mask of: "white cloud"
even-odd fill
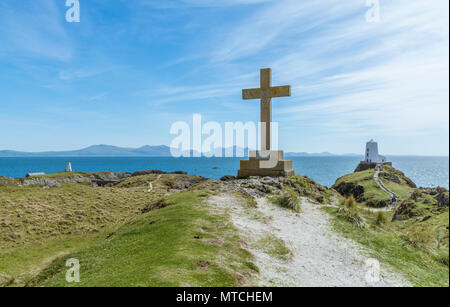
[[[251,67],[250,63],[273,67],[275,83],[289,83],[293,85],[293,96],[289,104],[277,104],[277,113],[283,116],[279,121],[301,126],[320,127],[324,130],[344,136],[367,135],[403,136],[448,134],[449,126],[449,94],[448,85],[449,79],[448,44],[448,1],[381,1],[381,23],[365,22],[364,14],[367,9],[362,1],[347,1],[343,5],[330,1],[280,1],[257,12],[230,32],[212,55],[212,61],[225,64],[245,62],[245,67]]]
[[[72,55],[72,43],[63,26],[63,12],[59,9],[54,0],[47,1],[31,1],[27,6],[20,9],[16,8],[4,3],[0,12],[0,38],[3,42],[0,46],[0,50],[7,54],[12,53],[19,55],[28,55],[36,57],[43,57],[62,61],[66,61],[70,59]]]

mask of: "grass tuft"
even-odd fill
[[[355,226],[359,228],[364,228],[366,224],[364,220],[360,214],[356,205],[355,199],[351,195],[348,199],[343,199],[340,203],[338,211],[338,216],[350,222]]]
[[[261,247],[265,252],[273,257],[277,258],[284,261],[288,261],[292,254],[291,250],[288,248],[283,240],[271,234],[269,234],[261,238],[256,242],[257,246]]]
[[[272,202],[284,208],[290,209],[298,213],[301,213],[302,209],[301,208],[300,200],[295,192],[291,189],[285,189],[287,190],[281,192],[279,195],[275,196],[272,198]]]
[[[386,224],[388,220],[384,212],[380,211],[377,211],[375,215],[375,221],[376,225],[380,226]]]

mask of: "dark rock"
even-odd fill
[[[386,207],[391,203],[384,200],[380,200],[378,201],[367,201],[366,204],[368,207],[377,208],[382,208]]]
[[[417,185],[409,178],[405,176],[404,179],[409,187],[413,188],[417,188]]]
[[[137,171],[130,175],[134,177],[136,176],[140,176],[152,174],[166,174],[166,172],[159,170],[145,170],[141,171]]]
[[[409,219],[417,215],[417,213],[415,213],[416,206],[413,202],[407,201],[403,201],[400,205],[396,210],[393,217],[392,221],[400,221]]]
[[[353,195],[355,199],[359,199],[364,193],[365,192],[364,187],[351,182],[342,182],[337,185],[332,186],[337,192],[346,197]]]
[[[201,177],[187,176],[184,174],[179,174],[185,176],[179,176],[174,179],[175,180],[166,181],[165,183],[170,189],[183,190],[187,190],[192,188],[198,184],[208,180],[207,178]]]
[[[180,171],[175,171],[170,173],[171,174],[186,175],[188,175],[188,172]]]
[[[226,175],[221,178],[219,179],[222,181],[231,181],[236,180],[236,177],[231,175]]]
[[[208,268],[210,266],[210,262],[208,261],[200,260],[202,261],[198,261],[196,265],[198,266],[196,267],[203,268]]]
[[[400,184],[401,182],[400,178],[393,174],[391,173],[383,172],[379,175],[387,180],[395,183]]]
[[[424,222],[430,219],[432,217],[429,215],[425,217],[422,219],[422,222]]]
[[[91,179],[105,181],[117,181],[128,178],[133,175],[132,174],[125,172],[112,172],[109,171],[105,172],[95,173],[90,176]]]
[[[145,207],[141,209],[141,213],[144,214],[154,210],[163,208],[168,206],[172,204],[171,203],[167,202],[167,200],[163,198],[155,201],[146,205]]]
[[[317,202],[320,203],[324,203],[325,199],[322,195],[317,195],[314,197]]]
[[[444,188],[437,188],[438,193],[436,197],[435,197],[438,202],[438,207],[441,208],[445,207],[449,207],[449,192]]]
[[[376,163],[368,163],[363,161],[362,163],[361,161],[357,167],[354,172],[359,172],[364,171],[370,169],[375,169],[378,164]],[[392,166],[392,164],[391,162],[387,162],[382,164],[385,165]]]

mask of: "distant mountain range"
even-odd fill
[[[109,145],[94,145],[80,150],[64,151],[31,152],[26,152],[7,150],[0,151],[0,157],[42,157],[46,156],[59,157],[92,156],[124,156],[137,157],[141,156],[156,157],[168,157],[172,156],[170,147],[164,145],[156,146],[151,146],[147,145],[139,148],[132,148],[120,147]],[[289,157],[320,156],[324,157],[329,156],[338,156],[334,154],[326,152],[321,153],[291,152],[287,152],[284,156]],[[233,147],[233,148],[222,149],[222,152],[236,151],[238,149],[242,150],[242,148]],[[248,148],[244,149],[244,153],[248,156]],[[356,154],[346,154],[346,156],[360,156]],[[191,155],[195,152],[194,151],[190,151]]]

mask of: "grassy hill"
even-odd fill
[[[399,197],[396,207],[390,210],[384,208],[390,202],[390,196],[376,185],[373,176],[375,171],[371,169],[346,175],[338,179],[333,187],[345,197],[350,197],[341,203],[338,209],[332,208],[327,208],[328,212],[334,216],[334,225],[336,230],[366,246],[374,258],[389,264],[405,273],[413,284],[417,286],[448,286],[449,282],[448,274],[449,256],[449,209],[448,205],[449,193],[445,188],[416,188],[415,184],[400,171],[386,165],[379,177],[385,185]],[[441,231],[441,246],[438,250],[438,231]],[[370,209],[376,207],[380,209]]]
[[[208,206],[203,202],[205,194],[192,192],[184,192],[165,199],[165,207],[134,218],[118,229],[107,235],[105,239],[97,242],[88,247],[69,254],[56,260],[27,284],[33,286],[67,286],[65,278],[67,258],[77,258],[83,266],[81,283],[73,283],[68,286],[237,286],[245,284],[246,278],[256,273],[257,268],[251,263],[251,254],[244,249],[240,248],[238,236],[224,215],[210,214]]]
[[[390,195],[380,189],[374,180],[375,169],[369,169],[364,171],[348,174],[338,179],[332,187],[341,194],[345,196],[353,195],[357,201],[365,204],[370,207],[385,207],[392,202]],[[407,199],[414,191],[416,187],[414,183],[400,171],[390,166],[384,166],[382,171],[379,175],[380,178],[385,185],[401,199]]]
[[[256,274],[258,269],[251,261],[252,255],[243,248],[239,237],[226,215],[211,210],[204,200],[215,190],[209,187],[210,181],[200,177],[169,174],[151,174],[126,178],[104,187],[92,185],[89,178],[106,174],[62,173],[27,179],[0,178],[0,285],[21,286],[71,286],[187,286],[228,286],[245,285],[252,274]],[[70,258],[78,258],[82,264],[83,283],[69,285],[65,280],[65,261]],[[247,197],[241,197],[244,204],[248,202]],[[54,181],[60,185],[55,187]]]
[[[251,211],[257,206],[253,196],[266,197],[288,207],[300,198],[305,197],[328,212],[337,231],[367,247],[372,256],[404,273],[414,285],[448,285],[448,191],[441,189],[414,189],[408,179],[395,170],[387,168],[382,180],[401,197],[401,205],[395,211],[377,212],[369,210],[364,200],[373,201],[387,199],[369,183],[374,178],[371,170],[339,178],[338,183],[351,182],[350,187],[364,187],[358,203],[349,207],[347,200],[336,206],[337,192],[319,185],[307,177],[249,179],[233,181],[219,181],[181,174],[163,174],[152,171],[138,172],[134,174],[108,172],[89,174],[79,172],[54,174],[30,178],[0,178],[0,286],[244,286],[252,286],[259,273],[254,257],[248,250],[246,241],[233,226],[227,213],[209,204],[208,199],[225,191],[236,196],[241,205]],[[82,283],[66,283],[66,260],[77,258],[81,265]],[[438,251],[436,235],[438,229],[442,234],[442,247]],[[283,244],[276,244],[277,252],[287,249]],[[355,227],[355,218],[362,222]],[[102,186],[96,184],[98,179],[103,181]],[[301,214],[301,210],[297,210],[294,214]]]

